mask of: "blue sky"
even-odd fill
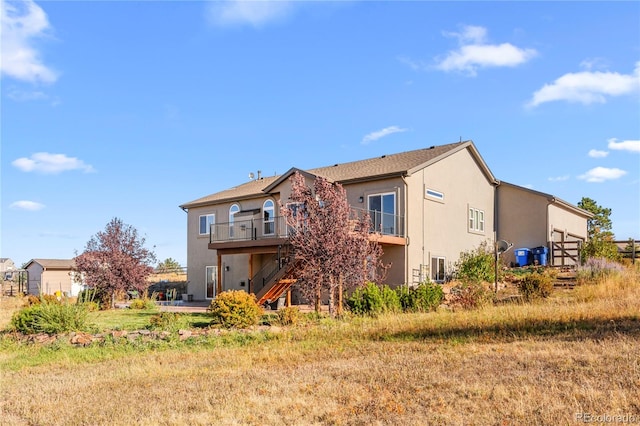
[[[160,260],[171,257],[186,265],[186,215],[178,205],[247,181],[249,173],[281,174],[291,167],[310,168],[471,139],[498,179],[552,194],[574,204],[585,196],[612,210],[613,230],[619,240],[640,236],[640,2],[243,2],[148,2],[12,2],[2,0],[1,125],[1,257],[9,257],[19,264],[34,258],[71,258],[115,216],[138,229]]]

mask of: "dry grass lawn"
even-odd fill
[[[553,298],[534,304],[493,306],[478,311],[399,315],[375,319],[325,320],[315,324],[268,332],[261,338],[241,340],[225,345],[191,345],[185,343],[157,350],[144,347],[126,352],[105,348],[42,347],[5,342],[0,348],[2,400],[0,411],[3,425],[267,425],[278,424],[411,425],[576,424],[580,414],[640,423],[640,284],[635,274],[624,279],[555,293]],[[40,356],[44,360],[36,364],[21,363],[19,357]]]

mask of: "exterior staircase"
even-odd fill
[[[257,285],[262,287],[256,293],[256,297],[258,304],[262,305],[273,302],[282,296],[297,280],[292,276],[297,266],[294,258],[292,249],[289,244],[280,248],[277,254],[272,257],[271,261],[267,262],[266,266],[257,273],[250,281],[255,289]]]

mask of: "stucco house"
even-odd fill
[[[74,297],[83,289],[82,285],[74,281],[74,269],[75,263],[73,259],[31,259],[24,268],[28,274],[28,280],[27,293],[36,295],[45,294],[55,294],[58,292],[63,295]]]
[[[258,177],[238,186],[188,202],[180,206],[187,213],[187,247],[189,291],[195,300],[212,299],[219,292],[232,289],[242,289],[256,294],[260,300],[274,300],[295,281],[295,268],[288,263],[287,236],[288,230],[278,206],[287,204],[291,190],[289,177],[298,170],[306,177],[311,187],[314,177],[319,176],[340,184],[345,188],[349,204],[357,211],[368,210],[376,233],[384,251],[384,262],[392,264],[385,281],[392,286],[422,282],[425,278],[442,283],[448,277],[461,252],[475,248],[485,241],[491,244],[499,238],[511,238],[510,242],[515,246],[533,247],[547,245],[553,240],[548,228],[570,230],[572,236],[586,240],[588,213],[560,200],[549,208],[544,218],[538,206],[540,193],[500,182],[491,172],[472,141],[454,143],[307,170],[291,169],[280,176]],[[515,218],[518,213],[513,206],[524,209],[524,213]],[[527,226],[521,227],[514,220],[527,222]],[[527,203],[536,209],[527,210]]]
[[[10,279],[12,273],[17,269],[13,260],[9,258],[0,258],[0,276],[4,279]]]

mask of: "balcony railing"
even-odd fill
[[[288,238],[291,233],[294,229],[287,225],[285,216],[278,216],[270,219],[257,218],[244,220],[236,220],[232,222],[212,224],[210,230],[210,243],[255,240],[259,240],[273,238]],[[374,211],[369,211],[370,223],[370,232],[391,236],[404,237],[404,221],[402,216]],[[366,210],[356,208],[352,208],[352,213],[355,218],[360,218],[365,214]]]

